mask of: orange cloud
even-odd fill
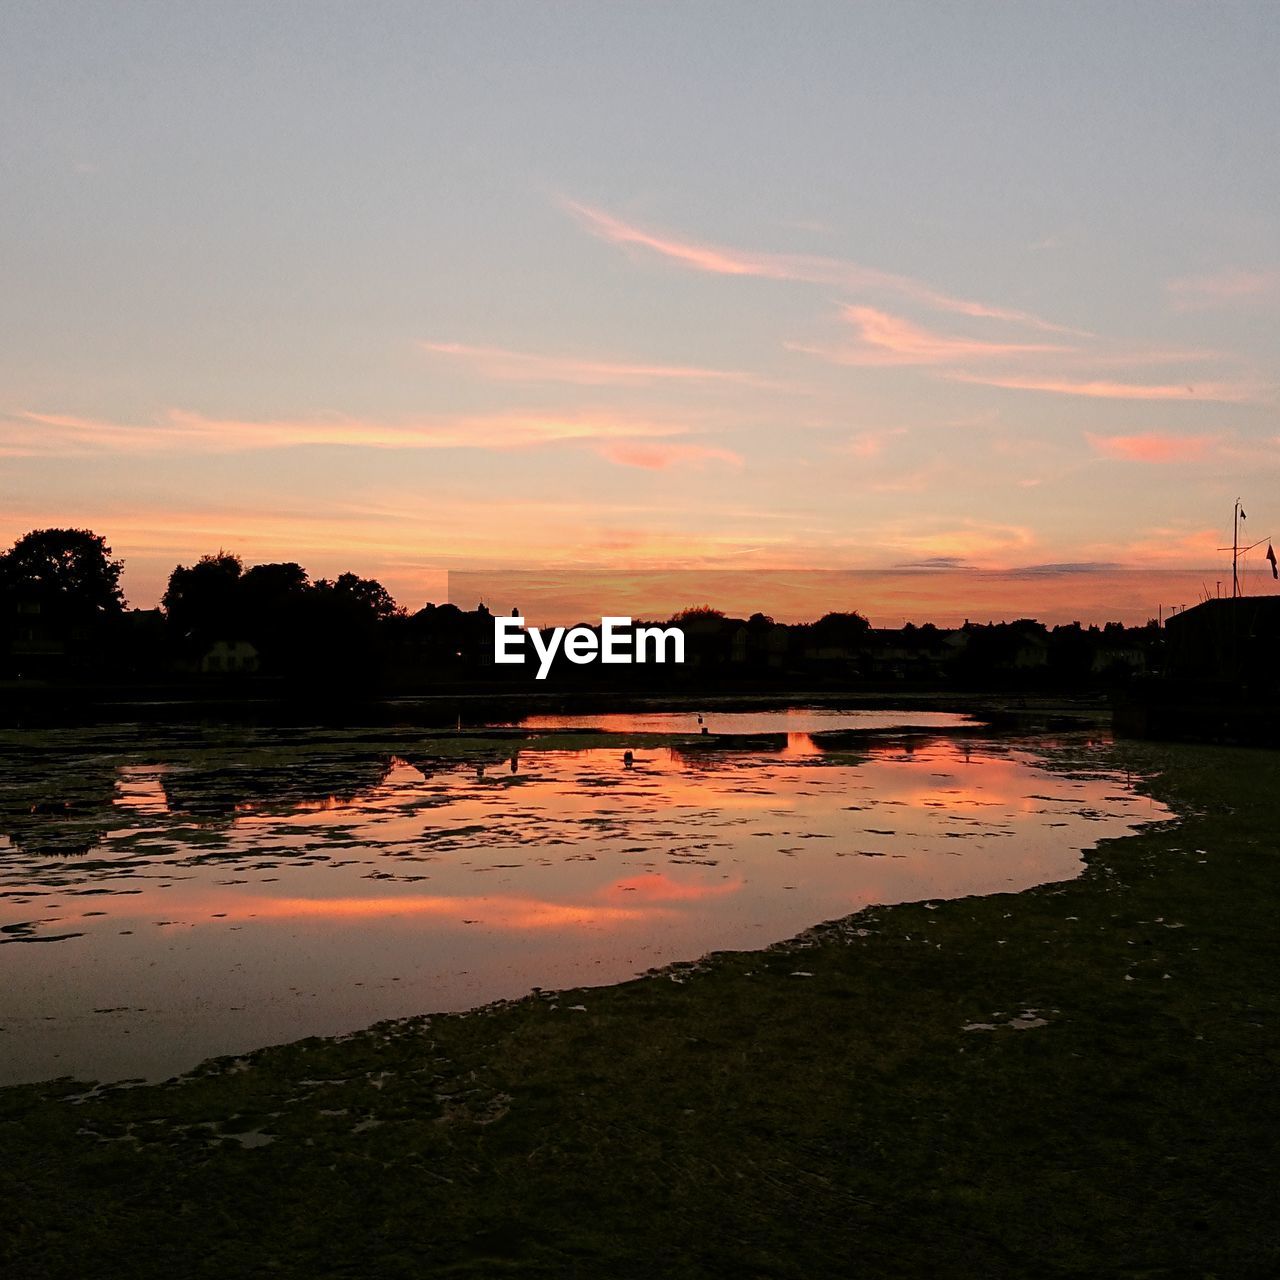
[[[979,318],[1005,320],[1055,332],[1077,332],[1022,311],[1008,309],[943,293],[917,280],[838,259],[819,256],[742,251],[691,242],[643,230],[598,209],[566,199],[561,203],[592,234],[613,244],[639,246],[694,270],[715,274],[752,277],[824,285],[853,290],[869,290],[904,297],[942,311],[952,312]]]
[[[424,341],[419,344],[426,352],[464,360],[483,376],[501,380],[524,381],[545,381],[588,386],[636,386],[671,380],[686,382],[722,382],[759,387],[773,387],[778,385],[743,371],[596,361],[512,351],[504,348]]]
[[[596,451],[605,458],[620,465],[653,470],[666,470],[677,464],[688,463],[695,465],[709,461],[722,461],[739,467],[744,464],[741,455],[729,450],[692,444],[650,444],[627,442],[612,442],[599,445]]]
[[[1008,375],[978,375],[954,371],[946,376],[953,380],[971,384],[1009,389],[1036,391],[1108,399],[1162,401],[1201,401],[1231,403],[1246,403],[1257,399],[1257,389],[1242,384],[1205,382],[1197,384],[1133,384],[1100,380],[1088,381],[1073,381],[1050,377],[1027,377]]]
[[[1101,436],[1086,432],[1088,443],[1101,455],[1122,460],[1155,463],[1191,462],[1201,459],[1216,439],[1211,436],[1176,436],[1152,432],[1134,435]]]

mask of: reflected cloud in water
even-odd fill
[[[464,1008],[531,989],[610,982],[713,950],[759,947],[868,904],[1015,890],[1077,874],[1090,844],[1168,815],[1080,750],[1068,761],[974,737],[860,741],[855,750],[829,750],[820,721],[793,716],[803,729],[757,720],[743,732],[779,735],[773,747],[718,741],[609,744],[570,751],[533,738],[502,748],[477,744],[478,760],[433,741],[344,745],[340,737],[151,751],[97,743],[93,762],[8,750],[0,807],[0,962],[7,978],[0,1013],[8,1081],[71,1073],[109,1078],[166,1075],[213,1053],[230,1053],[307,1034],[336,1034],[386,1017]],[[61,786],[67,808],[33,811],[33,796],[52,806]]]

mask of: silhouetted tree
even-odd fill
[[[240,585],[241,597],[249,608],[251,614],[256,616],[265,610],[279,609],[300,598],[310,585],[308,572],[296,562],[256,564],[244,572]]]
[[[104,538],[87,530],[65,529],[35,530],[18,539],[10,550],[0,557],[0,592],[11,600],[24,599],[39,605],[43,615],[55,623],[90,623],[122,614],[125,601],[118,581],[124,562],[110,559],[111,551]]]
[[[220,550],[217,554],[204,556],[192,567],[177,565],[171,574],[162,604],[166,618],[180,637],[190,638],[200,643],[207,643],[217,638],[233,639],[241,624],[239,587],[243,569],[240,558]]]
[[[811,634],[814,640],[824,645],[851,645],[859,643],[867,637],[871,629],[868,620],[855,610],[848,612],[829,612],[811,625]]]
[[[373,579],[362,578],[353,573],[343,573],[335,580],[320,579],[315,585],[316,592],[331,593],[334,599],[350,609],[354,614],[363,615],[373,621],[379,622],[404,615],[395,600],[382,584]]]
[[[316,625],[314,604],[308,572],[296,562],[257,564],[245,570],[238,584],[238,598],[243,620],[241,631],[258,648],[265,666],[285,673],[299,666],[299,662],[313,651]]]
[[[1086,632],[1077,621],[1070,624],[1055,626],[1050,634],[1050,659],[1055,675],[1061,678],[1072,680],[1082,679],[1089,674],[1099,635],[1095,627]]]

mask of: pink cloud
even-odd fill
[[[1256,400],[1259,394],[1256,388],[1237,383],[1143,384],[1122,383],[1105,380],[1075,381],[1052,377],[1026,377],[1010,375],[979,375],[957,372],[946,375],[952,380],[978,385],[1107,399],[1161,401],[1203,401],[1229,403],[1244,403]]]
[[[744,463],[741,455],[729,450],[692,444],[678,443],[647,444],[628,440],[599,444],[596,451],[608,460],[621,465],[654,470],[665,470],[684,463],[695,465],[710,461],[718,461],[741,467]]]
[[[954,470],[945,463],[939,461],[924,465],[899,474],[872,481],[868,487],[872,492],[893,494],[900,493],[924,493],[938,487],[949,487],[954,480]]]
[[[857,433],[851,437],[842,445],[837,447],[839,451],[861,459],[869,459],[881,455],[889,441],[907,434],[907,428],[899,427],[880,430],[870,430]]]
[[[1028,527],[967,519],[954,523],[915,519],[884,531],[882,542],[894,550],[898,559],[909,559],[946,557],[973,564],[1001,566],[1008,563],[1011,556],[1026,557],[1038,545],[1034,532]]]
[[[1103,456],[1116,459],[1149,463],[1173,463],[1197,461],[1203,457],[1210,446],[1215,443],[1215,436],[1178,436],[1153,432],[1145,434],[1105,436],[1086,433],[1086,438],[1095,451]]]
[[[557,443],[668,437],[686,434],[686,425],[618,414],[585,412],[565,414],[521,413],[453,418],[426,418],[399,422],[339,417],[292,420],[245,420],[213,419],[173,408],[154,424],[140,426],[57,414],[22,412],[0,421],[0,452],[12,456],[57,456],[120,453],[219,453],[315,446],[416,450],[421,449],[473,449],[512,450]]]
[[[759,276],[781,279],[796,278],[768,255],[737,255],[734,251],[701,245],[651,233],[621,221],[602,211],[567,199],[564,204],[592,233],[613,243],[639,245],[698,270],[717,274]]]
[[[810,255],[746,251],[697,243],[641,229],[596,208],[566,199],[563,206],[592,234],[611,243],[644,248],[692,270],[715,274],[751,277],[816,284],[852,290],[877,292],[905,298],[939,310],[980,318],[1010,321],[1053,332],[1077,332],[1022,311],[1005,308],[944,293],[918,280],[839,259]]]
[[[824,348],[787,344],[790,349],[817,355],[840,364],[859,366],[952,364],[971,359],[1002,358],[1072,350],[1061,345],[996,342],[937,334],[900,317],[866,306],[847,306],[842,315],[856,330],[858,344],[850,348]]]
[[[1222,533],[1211,529],[1155,528],[1123,548],[1124,558],[1131,563],[1176,566],[1221,564]]]
[[[513,351],[501,348],[424,341],[419,344],[428,353],[464,360],[483,376],[501,380],[524,381],[545,381],[590,386],[635,386],[670,380],[689,382],[723,382],[760,387],[777,385],[743,371],[691,367],[596,361]]]
[[[1261,302],[1280,295],[1280,270],[1246,270],[1230,269],[1213,274],[1176,279],[1168,283],[1167,288],[1175,310],[1184,312],[1234,304]]]

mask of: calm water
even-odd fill
[[[1079,874],[1083,848],[1168,813],[1098,766],[1097,752],[1076,746],[1071,758],[969,737],[869,741],[856,751],[827,752],[805,731],[849,726],[812,712],[786,718],[785,745],[768,751],[633,745],[629,767],[621,743],[574,751],[509,742],[460,760],[458,741],[355,733],[182,733],[136,745],[120,734],[0,740],[0,1083],[68,1074],[105,1079],[166,1076],[215,1055],[308,1035],[346,1032],[386,1017],[467,1007],[540,988],[613,982],[715,949],[759,947],[868,904],[1014,890]],[[777,721],[740,731],[778,730]]]
[[[780,710],[723,712],[709,709],[704,712],[601,713],[592,715],[539,715],[526,717],[517,722],[522,727],[532,729],[563,729],[594,728],[621,733],[683,733],[700,734],[704,728],[711,734],[817,733],[830,730],[879,730],[910,727],[944,729],[973,724],[971,717],[956,713],[923,711],[837,710],[822,708],[790,708]]]

